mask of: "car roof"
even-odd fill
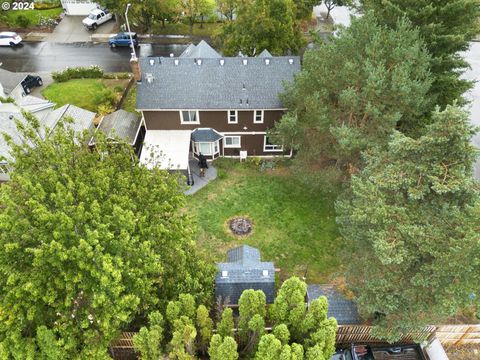
[[[1,35],[16,36],[17,34],[18,33],[12,32],[0,32],[0,36]]]

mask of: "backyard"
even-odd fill
[[[246,244],[260,248],[262,260],[275,262],[275,267],[281,269],[280,277],[285,278],[292,275],[304,276],[307,270],[307,281],[311,283],[329,281],[332,274],[339,269],[338,255],[342,245],[337,229],[333,204],[334,196],[308,190],[291,175],[288,165],[277,165],[275,169],[261,171],[259,166],[252,163],[241,163],[228,159],[220,159],[215,161],[219,177],[198,192],[187,199],[189,211],[198,217],[198,246],[216,261],[224,261],[228,249],[241,244]],[[236,237],[229,232],[227,221],[235,216],[246,216],[253,221],[253,232],[246,238]]]

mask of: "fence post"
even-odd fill
[[[462,335],[459,340],[457,340],[454,344],[454,346],[460,345],[464,338],[473,330],[473,326],[468,327],[467,329]]]

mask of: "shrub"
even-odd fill
[[[109,88],[106,88],[94,95],[93,102],[96,105],[107,105],[113,106],[116,104],[117,100],[117,96],[114,91]]]
[[[119,93],[124,91],[124,87],[123,87],[119,85],[118,85],[114,87],[114,91]]]
[[[24,28],[26,28],[31,25],[31,19],[26,16],[22,14],[19,14],[15,21],[17,26]]]
[[[104,79],[129,79],[131,76],[131,74],[127,72],[123,72],[119,73],[105,73],[103,76]]]
[[[66,68],[65,70],[57,72],[52,72],[52,78],[57,82],[65,82],[72,79],[91,78],[102,78],[104,74],[103,70],[99,67],[95,65],[88,67],[84,67]]]
[[[35,1],[34,6],[35,9],[38,10],[45,10],[50,9],[57,8],[61,6],[61,2],[58,0],[51,0],[49,1],[45,0],[41,2],[39,2]]]

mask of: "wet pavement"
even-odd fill
[[[53,32],[49,34],[45,41],[62,43],[83,42],[91,41],[91,36],[95,34],[109,34],[116,33],[116,24],[114,20],[111,20],[101,25],[94,31],[87,30],[83,25],[82,21],[86,16],[65,16],[55,28]]]
[[[129,71],[130,48],[118,48],[112,49],[106,44],[80,43],[71,43],[31,42],[33,43],[25,42],[21,46],[13,48],[7,47],[0,47],[0,63],[3,63],[2,67],[7,70],[19,72],[31,72],[52,71],[61,70],[68,67],[98,65],[108,72],[116,72]],[[187,46],[183,44],[141,44],[137,49],[137,56],[168,56],[171,52],[177,57]]]

